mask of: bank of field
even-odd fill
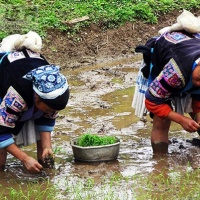
[[[38,32],[41,36],[45,37],[47,30],[54,29],[66,32],[69,36],[73,35],[84,28],[93,23],[98,25],[105,29],[117,27],[128,21],[142,20],[148,23],[157,23],[158,17],[170,12],[185,9],[189,10],[189,11],[198,9],[200,6],[200,1],[196,0],[191,1],[189,0],[161,0],[157,1],[153,0],[48,0],[44,1],[40,0],[27,1],[23,0],[14,0],[4,1],[4,0],[0,2],[0,28],[0,39],[10,34],[17,33],[26,33],[30,30]],[[75,22],[80,21],[77,23],[73,23]]]

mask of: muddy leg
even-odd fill
[[[171,120],[167,119],[163,119],[159,117],[154,115],[153,122],[153,126],[151,134],[151,142],[153,150],[153,153],[168,153],[168,142],[169,144],[168,138],[168,134],[171,122]]]
[[[7,157],[7,151],[4,149],[0,149],[0,171],[3,171],[5,169],[5,165]]]

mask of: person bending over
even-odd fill
[[[45,164],[44,162],[45,158],[53,156],[51,141],[51,131],[53,131],[56,117],[59,111],[65,108],[68,102],[69,96],[69,88],[66,77],[59,72],[59,67],[48,63],[48,61],[43,56],[28,49],[24,49],[20,51],[13,51],[9,53],[1,53],[0,74],[0,170],[4,170],[6,161],[7,153],[8,152],[21,161],[27,170],[32,173],[36,173],[40,172]],[[21,150],[17,144],[23,144],[27,145],[33,142],[37,142],[37,157],[38,161]]]
[[[200,130],[200,56],[200,34],[193,34],[183,31],[181,32],[168,32],[158,37],[155,43],[153,54],[154,58],[153,66],[154,70],[152,70],[151,77],[152,81],[145,93],[145,106],[150,111],[150,115],[153,119],[153,127],[151,133],[151,140],[153,152],[168,152],[168,134],[171,122],[172,121],[181,125],[183,129],[189,132],[194,132]],[[184,113],[189,113],[189,115],[184,116]]]

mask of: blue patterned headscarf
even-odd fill
[[[55,107],[56,110],[58,110],[59,105],[57,106],[52,104],[58,103],[62,104],[62,102],[58,102],[57,103],[58,99],[63,101],[63,104],[66,104],[68,100],[69,96],[69,92],[70,91],[66,92],[68,89],[68,85],[67,80],[65,76],[59,72],[59,67],[54,65],[45,65],[32,70],[23,77],[33,82],[33,89],[40,97],[42,99],[49,102],[51,108]]]

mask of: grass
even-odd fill
[[[196,0],[158,0],[160,1],[152,0],[77,0],[31,0],[27,1],[23,0],[1,0],[0,3],[0,31],[0,39],[10,34],[19,33],[26,33],[30,30],[38,32],[41,36],[45,37],[46,33],[50,29],[66,32],[66,35],[70,36],[78,32],[92,23],[100,26],[104,29],[117,27],[128,21],[135,21],[139,19],[146,21],[148,23],[157,23],[159,16],[174,10],[182,10],[183,8],[188,10],[200,8],[200,1]],[[82,17],[84,16],[88,16],[89,20],[77,23],[71,26],[66,23],[67,21]]]
[[[5,188],[4,186],[0,184],[0,192],[1,190],[0,196],[0,200],[17,200],[15,199],[22,200],[33,200],[31,199],[38,200],[52,200],[56,199],[55,197],[55,193],[59,191],[48,181],[41,181],[39,182],[35,182],[19,183],[18,182],[17,187],[7,187]]]

